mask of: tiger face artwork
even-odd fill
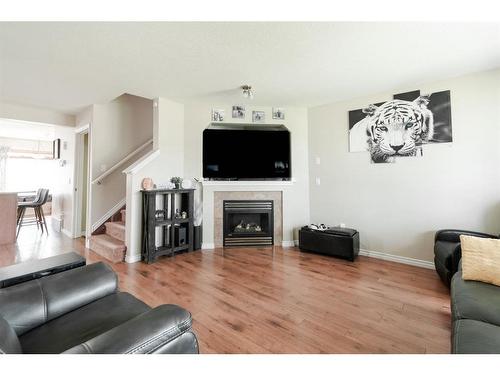
[[[433,136],[433,114],[427,107],[429,100],[429,96],[420,96],[413,101],[399,100],[391,100],[379,106],[371,105],[367,108],[363,109],[363,113],[367,115],[362,121],[362,127],[366,132],[366,140],[368,150],[374,163],[383,163],[391,160],[395,157],[401,157],[416,156],[420,146],[424,143],[427,143]]]

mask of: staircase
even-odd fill
[[[109,221],[104,224],[105,228],[104,233],[91,236],[90,243],[90,249],[99,255],[114,263],[118,263],[124,261],[126,252],[125,239],[125,227],[126,209],[120,210],[119,221]]]

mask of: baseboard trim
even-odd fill
[[[135,254],[131,255],[126,255],[125,260],[126,263],[135,263],[141,261],[141,255],[139,254]]]
[[[417,259],[395,255],[369,250],[364,249],[360,249],[359,254],[365,256],[383,260],[395,262],[410,265],[428,269],[435,269],[434,263],[429,261],[425,261]],[[291,241],[282,241],[282,247],[298,247],[298,240],[293,240]],[[201,248],[207,250],[216,248],[215,247],[214,243],[203,243]],[[140,260],[140,255],[138,260],[131,261],[127,260],[128,263],[132,263],[136,261]]]
[[[370,250],[360,249],[359,254],[365,256],[379,259],[389,261],[410,265],[430,269],[435,269],[434,263],[429,261],[425,261],[417,259],[395,255]]]
[[[91,228],[92,232],[96,230],[102,225],[112,216],[118,212],[122,207],[126,205],[126,198],[123,198],[115,205],[102,216],[97,222],[93,224]]]
[[[62,228],[61,231],[63,234],[70,238],[75,238],[71,232],[64,228]]]

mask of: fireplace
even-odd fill
[[[274,243],[274,223],[273,200],[223,200],[223,246],[272,246]]]

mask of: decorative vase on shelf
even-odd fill
[[[172,177],[170,180],[170,182],[174,184],[175,188],[176,189],[180,189],[181,185],[182,185],[182,181],[183,179],[179,177]]]
[[[142,180],[142,189],[145,190],[152,190],[154,187],[153,180],[151,178],[147,177]]]

